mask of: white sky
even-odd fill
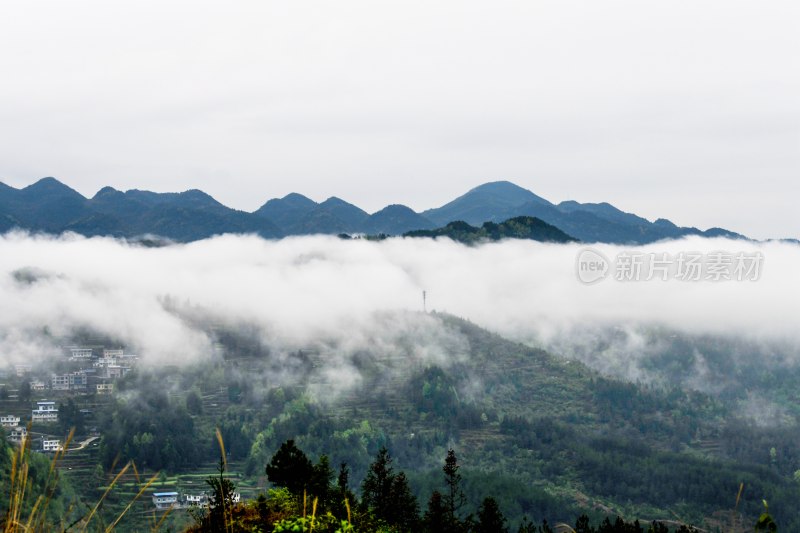
[[[229,206],[252,211],[269,198],[297,191],[319,200],[335,194],[372,212],[395,201],[419,210],[437,206],[483,182],[507,178],[551,200],[607,201],[648,218],[666,217],[682,225],[722,226],[756,237],[800,236],[800,219],[795,215],[800,167],[800,4],[793,1],[523,1],[364,1],[138,2],[37,1],[4,3],[0,19],[0,181],[19,187],[51,174],[90,197],[102,186],[170,191],[201,188]]]

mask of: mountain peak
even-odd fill
[[[86,200],[81,194],[53,177],[45,177],[19,190],[25,197],[41,197],[62,196]]]
[[[110,186],[105,186],[96,193],[92,199],[96,199],[113,195],[122,194],[121,192],[114,188]]]
[[[331,196],[321,203],[320,205],[327,204],[341,204],[348,203],[346,202],[340,198],[335,196]]]
[[[423,230],[432,229],[436,226],[429,220],[420,215],[407,206],[400,204],[391,204],[372,214],[366,222],[365,229],[368,233],[399,234],[414,230]]]
[[[484,183],[471,189],[466,194],[475,193],[488,193],[504,195],[523,195],[532,194],[530,191],[508,180],[501,180]]]
[[[44,177],[29,185],[20,190],[37,190],[48,189],[53,190],[57,189],[68,190],[74,190],[69,187],[55,178],[53,177]]]
[[[316,202],[305,196],[299,193],[293,192],[283,197],[281,200],[287,204],[293,207],[302,208],[312,208],[318,205]]]
[[[423,212],[422,215],[438,224],[443,224],[455,220],[463,220],[471,224],[481,224],[486,221],[502,221],[514,215],[513,209],[526,204],[535,204],[551,206],[550,202],[523,188],[509,181],[495,181],[482,184],[473,188],[466,193],[441,207]]]

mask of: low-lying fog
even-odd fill
[[[638,362],[643,353],[660,348],[641,339],[651,331],[663,329],[670,334],[717,335],[751,344],[781,347],[782,358],[800,357],[800,245],[692,238],[637,247],[597,245],[590,248],[613,260],[621,253],[653,253],[675,258],[682,252],[762,254],[758,280],[701,281],[649,280],[645,268],[639,281],[617,281],[613,265],[606,279],[590,285],[578,280],[576,260],[584,245],[561,245],[515,240],[470,247],[444,240],[394,238],[379,242],[316,236],[269,241],[250,236],[224,236],[188,244],[150,248],[109,238],[51,237],[14,233],[0,237],[0,362],[22,362],[57,349],[53,345],[80,327],[117,339],[150,363],[191,361],[211,356],[213,348],[207,325],[246,326],[256,331],[264,345],[278,352],[323,343],[349,353],[365,348],[389,349],[412,336],[415,356],[439,363],[459,354],[459,340],[443,329],[435,315],[423,315],[423,289],[427,294],[427,309],[454,314],[515,340],[548,347],[568,356],[581,358],[598,369],[636,379],[647,379]]]

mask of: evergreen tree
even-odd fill
[[[508,533],[508,529],[506,526],[506,520],[500,510],[496,500],[491,497],[486,497],[483,501],[478,511],[478,521],[473,530],[474,533]]]
[[[311,462],[301,450],[295,446],[294,441],[290,439],[283,443],[266,467],[266,474],[269,481],[278,487],[286,487],[293,495],[302,495],[304,490],[308,488],[309,483],[314,473],[314,468]]]
[[[356,503],[356,497],[349,487],[349,469],[347,463],[341,462],[339,472],[337,478],[337,483],[335,491],[336,495],[333,499],[331,507],[334,515],[342,519],[347,518],[348,514],[347,509],[348,504],[352,508]]]
[[[378,452],[374,461],[370,466],[362,485],[362,506],[366,509],[371,510],[377,518],[385,520],[390,512],[392,483],[394,478],[393,469],[391,465],[392,460],[386,447],[382,447]]]
[[[439,533],[447,531],[448,522],[447,522],[445,505],[443,495],[438,491],[434,491],[429,499],[427,507],[423,520],[423,530],[428,533]]]
[[[332,499],[331,484],[334,476],[333,471],[330,466],[328,456],[323,454],[320,458],[317,464],[313,466],[311,478],[307,490],[310,495],[319,499],[319,504],[324,510]]]
[[[574,529],[575,533],[595,533],[595,529],[590,525],[589,519],[587,515],[583,514],[576,520],[576,524]]]
[[[387,520],[388,523],[397,527],[402,531],[416,531],[419,520],[419,510],[418,503],[416,498],[410,489],[404,472],[400,472],[394,478],[391,485],[390,497],[391,503]]]
[[[377,519],[397,528],[401,531],[409,531],[414,530],[418,522],[418,504],[408,485],[406,475],[402,472],[395,474],[391,465],[392,460],[386,448],[382,447],[371,465],[362,485],[362,507],[366,510],[371,511]]]
[[[444,502],[446,517],[450,531],[457,531],[461,529],[461,524],[458,514],[466,499],[461,488],[461,477],[458,471],[459,467],[454,450],[450,449],[447,453],[445,464],[443,468],[447,490],[444,496]]]
[[[527,516],[524,516],[516,533],[537,533],[540,531],[535,524],[529,520]]]
[[[207,514],[201,518],[200,523],[202,531],[211,533],[224,532],[228,531],[228,525],[231,521],[232,511],[235,505],[234,501],[235,493],[235,484],[229,479],[224,477],[225,465],[224,459],[220,459],[218,468],[219,476],[210,476],[205,480],[211,489],[209,499],[209,505]]]

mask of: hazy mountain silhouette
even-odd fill
[[[721,228],[712,228],[705,231],[678,226],[664,218],[651,222],[634,214],[624,212],[607,203],[584,203],[566,201],[556,205],[526,189],[507,181],[490,182],[476,187],[443,206],[418,213],[403,205],[393,204],[371,214],[337,197],[331,197],[320,204],[296,192],[269,200],[252,213],[231,209],[204,192],[196,189],[177,193],[159,193],[134,189],[124,192],[105,186],[90,200],[51,176],[18,190],[0,182],[0,233],[16,228],[37,232],[58,233],[70,230],[88,236],[105,235],[130,238],[145,235],[154,235],[185,242],[225,233],[254,233],[271,239],[291,235],[357,233],[400,235],[416,230],[435,230],[458,220],[480,229],[485,222],[499,223],[517,217],[533,217],[581,241],[638,244],[688,235],[742,237],[738,234]]]

